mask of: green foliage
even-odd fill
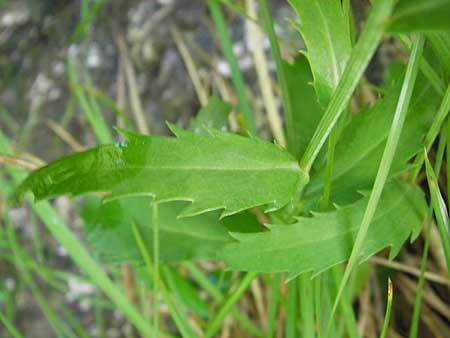
[[[314,86],[319,100],[323,106],[327,105],[345,67],[349,58],[351,50],[350,35],[349,27],[346,21],[340,2],[332,0],[313,1],[303,0],[290,0],[290,4],[294,9],[299,17],[301,23],[296,25],[301,33],[307,47],[306,55],[310,64],[314,79]]]
[[[270,231],[254,234],[245,234],[235,233],[231,234],[239,242],[227,245],[217,256],[226,261],[231,269],[236,270],[267,272],[288,272],[290,279],[304,272],[311,271],[316,274],[349,258],[368,200],[367,196],[350,206],[340,207],[335,211],[324,213],[314,213],[312,217],[299,217],[295,224],[287,225],[268,225]],[[395,181],[386,187],[361,252],[362,261],[386,247],[391,247],[390,258],[395,257],[410,234],[415,238],[420,230],[426,205],[423,194],[420,189],[412,185]]]
[[[314,89],[311,85],[313,79],[310,67],[306,58],[300,57],[295,57],[293,64],[283,61],[286,77],[287,85],[291,102],[293,115],[293,142],[297,145],[294,150],[294,155],[298,158],[303,154],[310,141],[315,129],[319,122],[323,112],[320,106]]]
[[[107,261],[114,263],[133,262],[142,263],[142,259],[131,228],[131,222],[135,221],[138,226],[149,252],[153,252],[152,211],[150,207],[151,198],[139,196],[125,198],[100,205],[100,199],[90,203],[97,203],[97,208],[90,206],[92,217],[87,218],[87,233],[89,241],[97,253]],[[217,249],[221,248],[225,244],[232,241],[225,226],[218,221],[219,213],[215,212],[188,218],[177,218],[177,216],[186,206],[186,202],[171,202],[159,206],[158,218],[160,251],[161,260],[167,262],[175,262],[185,260],[193,260],[212,257]]]
[[[347,292],[343,289],[356,265],[385,248],[390,248],[390,258],[395,257],[410,236],[413,240],[419,235],[427,204],[420,188],[413,183],[425,159],[431,199],[448,262],[449,258],[448,214],[438,184],[438,180],[421,149],[430,149],[448,113],[450,89],[445,90],[450,74],[449,54],[450,0],[373,0],[368,18],[353,48],[352,16],[350,1],[289,0],[299,18],[298,28],[306,45],[305,57],[298,56],[291,65],[283,60],[267,1],[260,2],[262,23],[269,38],[282,94],[289,150],[258,138],[251,107],[219,0],[208,0],[225,54],[230,65],[237,99],[247,136],[229,133],[228,116],[232,106],[213,95],[192,121],[191,132],[169,125],[176,137],[140,135],[121,130],[127,141],[115,144],[107,144],[57,160],[31,173],[16,190],[16,198],[21,199],[30,190],[38,201],[65,193],[74,196],[95,192],[107,193],[103,201],[98,197],[89,198],[84,209],[86,237],[95,255],[109,264],[131,262],[138,267],[138,279],[154,289],[154,308],[158,307],[158,293],[163,297],[182,336],[195,336],[186,315],[192,309],[209,323],[200,323],[201,336],[214,336],[229,313],[256,336],[265,334],[235,307],[258,273],[287,273],[289,280],[303,274],[298,281],[290,284],[287,304],[279,289],[280,275],[273,276],[272,299],[267,336],[273,336],[278,306],[287,307],[286,336],[298,337],[297,323],[301,317],[303,334],[327,336],[326,330],[345,330],[349,337],[359,336],[351,303],[360,285]],[[380,91],[383,95],[370,107],[364,107],[354,115],[342,113],[353,111],[352,98],[385,32],[401,33],[424,30],[431,47],[422,61],[423,36],[413,39],[402,37],[408,47],[413,46],[408,67],[399,66]],[[155,315],[152,327],[102,271],[58,217],[48,203],[37,203],[33,206],[55,237],[66,247],[75,261],[144,334],[159,328],[159,319]],[[158,262],[174,263],[205,259],[225,261],[231,270],[249,271],[239,281],[228,276],[219,278],[234,287],[222,294],[223,285],[205,276],[190,262],[186,266],[199,284],[213,296],[217,306],[215,312],[175,267]],[[81,90],[74,63],[69,59],[69,74],[77,97],[100,143],[112,143],[112,137],[96,101]],[[335,269],[313,284],[309,278],[348,260],[347,271]],[[341,295],[341,323],[326,322],[322,317],[333,316]],[[270,223],[265,229],[258,210],[247,210],[262,206],[266,212],[278,211],[269,215]],[[410,179],[407,184],[398,177],[410,168]],[[440,164],[444,151],[444,139],[440,144]],[[323,146],[329,137],[328,154]],[[417,78],[420,66],[425,75]]]
[[[231,110],[231,105],[223,101],[216,96],[212,96],[208,101],[207,105],[201,109],[191,123],[191,128],[195,133],[200,134],[208,134],[207,128],[214,128],[223,131],[228,131],[228,116]]]
[[[386,97],[377,100],[374,106],[368,110],[359,112],[346,127],[342,133],[336,148],[332,179],[330,201],[341,205],[355,201],[358,196],[358,190],[371,189],[374,181],[386,142],[401,88],[398,79],[396,84],[392,85],[387,91]],[[434,92],[430,86],[421,80],[415,90],[405,126],[401,136],[390,173],[393,177],[408,167],[407,161],[422,149],[422,140],[431,123],[432,118],[440,98]],[[306,205],[317,203],[322,193],[326,171],[325,165],[322,165],[315,174],[311,176],[311,181],[305,189],[304,198]]]
[[[389,28],[390,31],[395,33],[408,32],[446,30],[450,30],[450,0],[400,0],[396,6],[390,21]]]
[[[98,191],[111,192],[109,199],[132,195],[153,195],[157,202],[180,200],[193,202],[181,212],[181,216],[191,216],[215,209],[225,209],[221,216],[226,216],[251,207],[268,204],[271,210],[277,209],[287,204],[295,193],[300,181],[305,179],[294,158],[285,150],[275,145],[256,138],[247,138],[210,129],[208,135],[198,135],[170,126],[177,137],[145,136],[125,132],[128,142],[112,145],[102,146],[64,158],[38,170],[29,176],[18,189],[19,198],[28,190],[32,190],[37,200],[67,193],[77,195],[88,192]]]

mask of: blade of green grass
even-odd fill
[[[281,274],[278,273],[273,275],[271,282],[271,300],[269,306],[268,319],[267,338],[273,338],[275,333],[276,328],[278,311],[278,305],[280,301],[281,291],[280,293],[280,288]]]
[[[431,230],[432,224],[433,207],[430,205],[426,219],[427,228],[426,229],[425,240],[422,257],[420,273],[417,286],[415,302],[411,321],[409,338],[416,338],[418,333],[419,320],[420,316],[421,300],[422,302],[423,289],[425,278],[425,273],[427,265]],[[446,148],[447,131],[444,127],[438,147],[436,158],[434,172],[435,170],[436,175],[439,175],[440,171],[445,148]]]
[[[440,192],[437,178],[433,170],[426,154],[425,155],[425,160],[427,179],[429,187],[431,198],[431,204],[432,204],[436,221],[441,238],[442,244],[447,265],[447,270],[450,275],[450,246],[449,223],[449,218],[445,202]]]
[[[375,181],[356,239],[342,280],[333,307],[332,314],[333,316],[351,273],[358,262],[361,249],[375,212],[390,170],[395,153],[407,113],[415,82],[418,72],[424,44],[424,39],[422,35],[418,35],[412,49],[400,95],[392,124]]]
[[[0,322],[5,326],[7,330],[11,335],[11,337],[16,338],[25,338],[21,334],[16,328],[13,323],[9,321],[7,317],[3,315],[3,314],[0,310]]]
[[[221,324],[226,315],[230,312],[233,307],[239,300],[250,284],[257,275],[257,273],[249,272],[242,279],[238,285],[235,291],[231,293],[226,300],[219,310],[219,311],[210,323],[206,329],[205,338],[209,338],[214,336],[216,332],[220,329]]]
[[[409,338],[417,338],[419,320],[420,316],[420,311],[423,292],[423,288],[425,279],[424,277],[426,269],[428,259],[428,255],[430,238],[431,224],[432,208],[430,208],[427,219],[427,226],[425,240],[421,262],[421,267],[420,274],[417,286],[415,302],[411,321]]]
[[[208,0],[208,5],[212,15],[216,28],[221,40],[224,53],[227,59],[231,69],[232,79],[238,99],[240,108],[242,111],[244,117],[245,127],[248,131],[254,135],[256,135],[256,127],[252,112],[252,110],[246,94],[246,90],[243,77],[241,73],[235,56],[232,47],[232,43],[224,17],[218,0]]]
[[[103,0],[96,0],[93,5],[87,7],[88,1],[83,1],[84,6],[82,6],[82,18],[76,27],[70,38],[71,43],[73,43],[81,37],[85,38],[83,37],[86,35],[87,27],[92,21],[97,13],[102,7],[105,1]]]
[[[393,296],[393,290],[392,283],[391,279],[388,279],[388,292],[386,310],[384,322],[380,338],[386,338],[387,332],[389,325],[391,315]]]
[[[347,106],[354,91],[359,81],[376,49],[384,31],[385,23],[391,12],[393,7],[394,1],[390,0],[380,0],[373,3],[369,16],[358,41],[353,49],[349,60],[338,86],[335,91],[319,124],[300,162],[300,166],[305,172],[309,172],[313,163],[327,138],[340,116]]]
[[[37,284],[34,280],[32,275],[29,270],[28,270],[23,258],[24,254],[15,235],[14,229],[7,215],[5,216],[5,220],[7,227],[7,233],[10,245],[13,250],[16,265],[21,277],[25,283],[30,289],[44,315],[47,319],[51,327],[57,336],[63,336],[76,338],[75,334],[67,326],[56,313],[55,313]]]
[[[425,138],[424,143],[427,151],[429,151],[435,140],[447,116],[450,109],[450,85],[449,85],[442,100],[441,104],[430,128]],[[411,171],[410,176],[411,181],[414,181],[417,177],[422,167],[424,160],[425,152],[420,152],[416,157],[414,163],[414,170]]]
[[[200,269],[196,267],[194,263],[190,262],[184,262],[183,266],[187,269],[192,276],[195,281],[199,284],[202,289],[209,293],[216,303],[223,303],[225,298],[218,287],[209,280]],[[245,329],[250,333],[257,337],[263,337],[264,333],[243,313],[242,314],[236,306],[231,311],[231,315],[239,322],[243,329]]]
[[[138,227],[135,222],[131,222],[131,227],[139,250],[144,260],[151,280],[158,285],[158,290],[160,290],[174,320],[183,338],[184,337],[196,337],[186,320],[180,313],[177,306],[174,303],[166,287],[161,280],[158,272],[158,279],[155,279],[156,272],[155,271],[155,266],[151,258],[150,254]],[[151,337],[157,337],[162,332],[158,330],[159,323],[153,326]],[[154,315],[156,318],[160,302],[154,301],[153,305]]]
[[[446,86],[444,82],[441,78],[433,68],[424,56],[421,61],[420,68],[421,71],[425,76],[433,87],[439,94],[444,95]],[[400,35],[399,38],[401,42],[404,46],[410,50],[412,46],[412,42],[408,38],[408,37],[404,35]]]
[[[69,77],[71,87],[75,94],[78,100],[80,106],[91,126],[97,139],[102,143],[112,143],[113,139],[104,119],[102,115],[98,113],[92,105],[92,101],[91,96],[87,96],[81,88],[78,76],[75,67],[74,62],[69,55],[67,62],[67,66]]]
[[[298,281],[299,296],[301,324],[302,337],[306,338],[313,337],[315,333],[314,312],[314,285],[311,279],[311,273],[306,273],[299,276]]]
[[[279,84],[280,84],[286,124],[287,138],[287,148],[291,153],[295,154],[299,145],[297,140],[299,136],[295,129],[295,125],[293,118],[292,106],[286,77],[278,41],[276,33],[275,34],[273,19],[268,5],[267,0],[260,0],[260,14],[264,24],[265,29],[268,35],[270,43],[272,56],[275,61],[276,67],[276,71]]]
[[[286,327],[285,338],[296,338],[297,336],[296,328],[297,316],[297,293],[298,286],[295,279],[289,282],[288,287],[286,310],[287,314],[286,323]]]

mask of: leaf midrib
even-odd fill
[[[286,170],[296,172],[301,172],[296,162],[289,165],[266,167],[228,167],[206,166],[131,166],[127,165],[126,167],[120,168],[101,168],[100,172],[101,171],[116,171],[137,169],[169,171],[171,170],[176,171],[263,171]]]

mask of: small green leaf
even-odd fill
[[[18,188],[17,195],[19,199],[30,189],[38,200],[67,193],[78,195],[89,192],[109,192],[108,200],[131,195],[152,195],[157,202],[182,200],[192,202],[179,216],[191,216],[217,209],[223,209],[222,217],[256,206],[269,205],[269,210],[276,210],[287,204],[296,192],[301,180],[306,181],[295,159],[285,149],[257,138],[249,138],[209,129],[209,135],[199,135],[171,126],[177,138],[161,136],[146,136],[125,132],[128,141],[114,145],[105,145],[60,159],[32,173]]]
[[[342,133],[336,149],[331,188],[331,202],[342,205],[353,202],[359,197],[358,190],[370,189],[373,185],[392,121],[402,84],[399,82],[387,90],[387,96],[377,100],[376,104],[369,110],[360,112],[355,116]],[[417,83],[412,101],[390,172],[390,177],[394,176],[407,168],[409,160],[423,148],[422,140],[430,125],[440,98],[424,80]],[[322,192],[326,170],[324,164],[315,174],[311,176],[311,180],[304,193],[304,201],[306,205],[317,203]]]
[[[289,92],[289,97],[292,105],[293,123],[293,132],[294,144],[297,145],[294,151],[294,155],[298,158],[302,155],[310,141],[316,127],[321,119],[323,112],[319,104],[317,96],[311,83],[313,79],[309,63],[304,57],[295,57],[293,65],[283,61],[284,70],[286,77],[287,85]]]
[[[235,270],[254,271],[266,273],[273,272],[288,272],[290,279],[304,272],[311,271],[316,274],[348,259],[368,201],[367,196],[352,205],[341,207],[331,212],[314,214],[314,217],[300,217],[295,224],[287,225],[268,225],[270,231],[253,234],[232,233],[239,242],[226,245],[224,249],[218,252],[218,258],[228,263],[230,269]],[[386,247],[391,247],[390,258],[395,257],[410,234],[415,238],[419,234],[426,207],[426,202],[422,192],[418,187],[401,182],[395,181],[386,187],[368,234],[362,247],[361,257],[363,261]]]
[[[231,105],[216,96],[213,96],[209,98],[206,106],[201,109],[191,123],[191,128],[195,133],[200,134],[206,134],[208,133],[205,127],[212,128],[223,131],[228,131],[228,116],[231,110]]]
[[[390,20],[389,29],[390,31],[395,33],[410,32],[445,30],[450,30],[450,0],[400,0],[396,6]]]
[[[327,105],[345,67],[350,55],[351,49],[351,44],[349,28],[344,15],[340,2],[333,0],[322,0],[318,1],[300,0],[290,0],[289,2],[296,12],[300,19],[300,24],[296,25],[301,33],[307,47],[306,55],[309,61],[314,78],[314,86],[320,102],[323,106]]]

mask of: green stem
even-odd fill
[[[244,277],[239,284],[236,290],[230,295],[222,306],[219,311],[211,322],[206,329],[205,338],[209,338],[214,336],[214,335],[219,329],[224,318],[228,314],[239,299],[249,286],[253,279],[257,277],[257,273],[249,272]]]
[[[232,43],[224,17],[218,0],[208,0],[208,5],[212,15],[216,28],[221,40],[224,53],[227,59],[231,69],[232,80],[238,97],[239,105],[244,117],[245,128],[255,136],[257,131],[250,104],[246,94],[246,89],[243,77],[240,71],[238,63],[233,52]]]
[[[267,333],[267,338],[273,338],[275,333],[276,327],[278,310],[278,306],[280,299],[280,288],[281,274],[277,273],[272,277],[271,286],[271,299],[269,307],[269,313]]]
[[[385,317],[383,326],[380,338],[386,338],[387,332],[389,325],[391,315],[393,296],[393,289],[391,280],[389,278],[388,283],[388,293],[386,309]]]
[[[340,116],[347,106],[356,87],[359,81],[374,53],[383,34],[386,21],[390,14],[394,5],[394,0],[380,0],[373,3],[371,11],[358,41],[352,51],[347,65],[339,83],[315,132],[303,156],[300,161],[300,166],[305,172],[309,173],[310,169],[327,138]]]
[[[427,151],[429,151],[435,140],[447,116],[450,109],[450,84],[446,90],[438,111],[426,136],[424,142]],[[422,167],[424,160],[424,152],[420,152],[416,157],[414,163],[414,170],[410,174],[410,179],[412,182],[415,181]]]
[[[349,260],[334,303],[331,318],[333,317],[338,304],[351,273],[358,262],[362,247],[371,222],[377,208],[380,197],[387,179],[398,144],[401,133],[408,110],[415,82],[419,68],[421,56],[423,51],[424,39],[422,35],[418,35],[413,47],[407,67],[403,84],[400,94],[392,124],[372,191],[357,235],[355,241]]]
[[[276,64],[276,72],[281,89],[283,106],[284,108],[287,133],[287,145],[288,149],[291,153],[296,154],[299,145],[297,141],[299,137],[298,133],[295,129],[295,125],[293,116],[291,99],[287,80],[283,65],[283,61],[281,55],[277,36],[275,32],[273,20],[268,5],[267,0],[259,0],[260,6],[261,16],[270,41],[271,51]]]
[[[12,322],[10,322],[6,316],[5,317],[1,311],[0,313],[0,321],[6,328],[13,338],[24,338],[18,330],[17,330]]]
[[[286,326],[286,332],[285,334],[286,338],[296,338],[297,336],[296,332],[297,312],[297,289],[298,289],[297,285],[296,280],[291,280],[288,285],[287,313]]]

